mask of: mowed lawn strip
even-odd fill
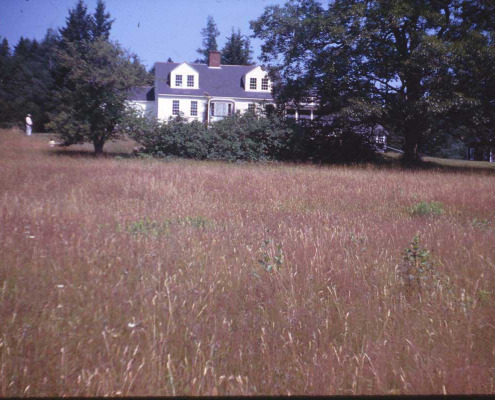
[[[84,152],[50,148],[45,137],[26,137],[15,131],[0,130],[0,396],[193,395],[386,394],[495,393],[495,175],[489,171],[431,169],[415,171],[371,166],[318,166],[283,164],[234,164],[186,160],[168,161],[113,157],[95,158]],[[132,143],[115,148],[116,153],[130,150]]]

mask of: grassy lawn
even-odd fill
[[[90,146],[74,149],[49,148],[45,135],[27,137],[13,131],[0,130],[0,396],[234,395],[495,393],[495,175],[489,170],[434,168],[416,171],[370,166],[317,166],[282,164],[231,164],[214,162],[144,160],[114,157],[96,159],[87,156]],[[136,144],[124,141],[107,147],[113,154],[128,153]]]

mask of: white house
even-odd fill
[[[151,116],[163,121],[175,116],[181,115],[191,121],[196,120],[203,122],[213,122],[239,111],[243,112],[255,107],[259,103],[273,103],[272,92],[272,84],[266,72],[260,66],[226,65],[220,65],[220,51],[210,51],[208,64],[155,62],[155,79],[154,86],[139,87],[133,90],[129,98],[129,103]]]
[[[217,121],[238,111],[243,112],[255,108],[259,104],[273,104],[272,83],[266,72],[259,66],[231,65],[221,65],[220,51],[210,51],[208,64],[160,62],[155,63],[155,77],[154,86],[148,86],[136,88],[132,91],[128,99],[129,104],[151,117],[164,121],[179,115],[191,121],[195,120],[206,123]],[[298,120],[314,120],[315,102],[300,105],[286,108],[286,117]],[[382,126],[378,129],[362,127],[359,132],[371,135],[376,143],[377,148],[384,149],[386,145],[386,133]]]

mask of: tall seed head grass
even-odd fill
[[[412,171],[371,166],[351,167],[321,167],[281,164],[229,164],[216,162],[162,161],[107,157],[96,159],[82,150],[49,148],[46,140],[3,130],[0,134],[0,396],[288,395],[494,393],[495,340],[493,294],[495,283],[495,230],[481,228],[471,221],[495,221],[495,176],[484,172]],[[403,263],[407,262],[419,277],[425,261],[431,262],[437,278],[431,287],[424,284],[410,296],[405,293]],[[420,198],[440,201],[448,212],[437,218],[418,218],[405,211]],[[107,148],[120,153],[126,144],[114,143]]]

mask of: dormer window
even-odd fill
[[[187,75],[187,87],[194,87],[194,75]]]
[[[263,78],[261,82],[261,90],[264,90],[265,91],[269,89],[269,79],[267,78]]]
[[[175,86],[178,87],[182,87],[182,75],[176,75]]]
[[[250,89],[252,90],[256,90],[257,88],[257,79],[255,78],[250,78]]]

